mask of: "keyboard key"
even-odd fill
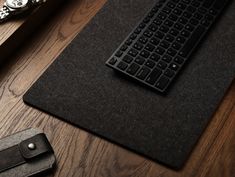
[[[149,30],[147,30],[144,32],[144,36],[145,36],[149,38],[153,35],[153,32]]]
[[[189,37],[191,33],[190,32],[186,30],[182,30],[181,33],[182,36],[185,37]]]
[[[167,18],[167,14],[163,13],[159,13],[158,16],[159,19],[164,20]]]
[[[175,42],[172,44],[172,48],[178,50],[181,48],[181,44],[177,42]]]
[[[110,59],[108,63],[112,65],[116,64],[117,60],[114,56],[113,58]]]
[[[194,46],[200,38],[203,33],[204,35],[205,30],[206,31],[205,27],[204,27],[200,25],[200,27],[199,25],[191,36],[189,40],[186,43],[179,54],[183,57],[187,57],[193,48]]]
[[[162,71],[157,68],[153,69],[153,70],[148,77],[147,76],[146,82],[152,85],[156,84],[155,83],[161,75],[162,73]]]
[[[133,49],[132,49],[127,53],[130,55],[134,57],[137,56],[138,52],[137,50]]]
[[[135,76],[138,78],[142,80],[144,80],[150,72],[151,70],[150,69],[146,67],[142,67],[139,71],[137,75]]]
[[[164,55],[162,58],[162,60],[168,63],[170,63],[172,61],[172,57],[168,55]]]
[[[155,25],[153,24],[149,26],[149,29],[154,32],[159,28]]]
[[[167,85],[170,81],[167,77],[163,76],[162,76],[157,83],[156,86],[158,88],[161,90],[164,90]]]
[[[184,37],[180,36],[179,35],[176,39],[176,41],[182,44],[184,43],[186,39]]]
[[[173,71],[169,69],[167,69],[164,74],[165,75],[170,78],[172,78],[174,75],[175,74],[174,71]]]
[[[138,56],[135,60],[135,62],[141,65],[144,64],[145,60],[143,57]]]
[[[133,57],[132,57],[128,55],[124,56],[122,60],[127,63],[129,64],[130,63],[133,61]]]
[[[150,44],[147,44],[145,48],[147,50],[151,52],[155,49],[155,46]]]
[[[137,50],[139,50],[143,49],[144,45],[140,44],[142,43],[136,42],[138,43],[135,43],[133,47]]]
[[[164,33],[163,33],[159,31],[157,32],[156,32],[155,36],[160,39],[163,39],[164,35],[165,37]]]
[[[177,51],[171,48],[170,47],[167,51],[167,55],[168,53],[169,55],[174,57],[176,55]]]
[[[148,40],[146,37],[142,36],[143,37],[140,37],[138,41],[143,44],[146,44]]]
[[[174,22],[170,20],[166,20],[164,23],[164,25],[169,26],[167,27],[171,27],[174,23]]]
[[[155,62],[151,61],[152,60],[147,60],[145,64],[147,67],[152,68],[155,66]]]
[[[160,44],[160,46],[166,49],[169,48],[170,44],[170,43],[164,40],[164,42],[163,40]]]
[[[172,63],[171,65],[170,63],[169,69],[174,70],[172,71],[177,71],[179,68],[180,67],[176,64]]]
[[[165,40],[169,42],[173,42],[175,38],[174,37],[174,36],[168,34],[165,38]]]
[[[156,61],[156,62],[160,60],[161,57],[159,57],[161,56],[155,53],[153,53],[150,57],[150,59]]]
[[[127,50],[128,46],[124,44],[120,49],[120,50],[125,51]]]
[[[128,68],[126,72],[132,75],[135,75],[138,70],[139,70],[140,66],[135,63],[132,63],[129,68]]]
[[[178,56],[176,57],[175,57],[174,61],[179,64],[181,64],[185,61],[184,60],[182,57]]]
[[[176,6],[182,10],[186,10],[184,9],[188,6],[182,3],[180,3]]]
[[[184,25],[188,23],[188,20],[186,18],[182,17],[180,18],[179,18],[178,22]]]
[[[160,55],[164,54],[165,50],[163,48],[159,47],[157,47],[156,51],[155,49],[156,53],[158,53]]]
[[[115,56],[120,57],[122,56],[123,52],[120,50],[118,50],[115,55]]]
[[[175,21],[178,19],[178,16],[177,16],[173,14],[172,13],[169,17],[170,20]]]
[[[147,58],[150,56],[150,52],[149,52],[145,50],[143,50],[140,54],[142,57]]]
[[[124,71],[128,66],[129,65],[123,62],[120,62],[117,66],[118,68]]]
[[[177,36],[179,32],[179,31],[175,29],[171,29],[169,33],[174,36]]]
[[[161,61],[157,64],[158,67],[164,70],[167,66],[167,64],[165,62]]]
[[[154,46],[155,44],[155,46],[159,44],[160,40],[156,38],[155,39],[154,37],[150,39],[150,41]]]

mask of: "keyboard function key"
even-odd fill
[[[123,62],[120,62],[117,66],[118,68],[124,71],[125,69],[126,71],[126,69],[128,66],[129,65]]]
[[[135,75],[138,70],[139,70],[140,66],[135,63],[132,63],[129,68],[128,68],[126,72],[132,75]]]

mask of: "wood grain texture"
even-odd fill
[[[235,124],[235,85],[233,84],[214,116],[211,122],[202,136],[183,169],[179,171],[175,171],[158,164],[108,142],[75,127],[25,105],[22,100],[22,96],[68,44],[81,30],[87,23],[104,4],[105,0],[76,0],[70,2],[60,10],[57,15],[49,19],[43,26],[33,37],[29,39],[25,45],[18,50],[0,70],[0,137],[31,127],[36,127],[42,129],[48,136],[54,148],[57,158],[58,165],[56,170],[47,177],[65,177],[235,177],[235,136],[234,132]],[[3,28],[0,28],[0,32],[4,32]],[[17,25],[13,22],[12,25]]]

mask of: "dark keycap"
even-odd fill
[[[118,68],[124,71],[128,66],[129,65],[123,62],[120,62],[117,66]]]
[[[150,52],[149,52],[145,50],[143,50],[140,54],[142,57],[147,58],[150,56]]]
[[[158,18],[157,18],[152,22],[157,25],[158,25],[158,26],[162,24],[163,21]]]
[[[133,31],[137,34],[140,34],[142,30],[142,29],[138,27],[138,29],[137,27],[135,31]]]
[[[190,2],[190,0],[183,0],[181,1],[187,4],[191,3]]]
[[[155,44],[155,46],[159,44],[160,40],[154,37],[150,39],[150,41],[154,46]]]
[[[108,63],[112,65],[114,65],[117,61],[118,60],[114,57],[110,59]]]
[[[162,57],[162,61],[163,60],[168,63],[172,61],[172,57],[168,55],[165,55]]]
[[[164,54],[165,50],[161,47],[157,47],[156,51],[155,49],[156,53],[158,53],[160,55]]]
[[[151,18],[150,17],[146,17],[143,21],[145,23],[146,23],[150,22]]]
[[[152,68],[155,66],[155,62],[151,61],[152,60],[147,60],[145,64],[147,67]]]
[[[206,30],[203,26],[199,25],[191,36],[190,38],[185,44],[180,53],[181,56],[183,57],[187,57],[188,55],[191,51],[195,44],[197,43],[201,36]]]
[[[180,15],[182,14],[182,10],[181,10],[177,8],[173,10],[173,13],[179,16]]]
[[[175,29],[171,29],[169,33],[174,36],[177,36],[179,32],[179,31]]]
[[[122,56],[123,52],[120,50],[118,50],[115,55],[115,56],[120,57]]]
[[[186,39],[182,36],[178,36],[176,39],[176,41],[182,44],[184,43]]]
[[[157,38],[162,39],[163,39],[164,35],[165,37],[164,33],[163,33],[159,31],[157,31],[155,35]]]
[[[142,80],[144,80],[150,72],[151,70],[150,69],[146,67],[142,67],[139,71],[137,75],[136,74],[137,78],[138,78]]]
[[[154,53],[150,56],[150,60],[151,59],[157,62],[158,61],[159,61],[161,57],[159,57],[161,56],[155,53]]]
[[[175,4],[170,2],[169,3],[168,1],[167,6],[172,9],[175,7]]]
[[[165,37],[165,40],[169,42],[173,42],[175,38],[173,38],[175,37],[169,34]]]
[[[167,33],[169,30],[170,29],[166,26],[164,25],[160,27],[160,31],[165,32],[163,33]]]
[[[173,14],[172,13],[169,17],[170,20],[175,21],[178,19],[178,16],[177,16]]]
[[[193,25],[198,25],[199,21],[196,19],[192,18],[189,22]]]
[[[182,3],[180,3],[176,6],[179,8],[183,10],[186,10],[184,9],[188,6]]]
[[[124,43],[127,45],[131,45],[133,41],[134,40],[129,39]]]
[[[164,40],[164,42],[163,40],[160,44],[160,46],[166,49],[170,46],[170,43]]]
[[[174,70],[172,71],[177,71],[179,68],[180,67],[176,64],[172,63],[171,65],[170,63],[169,69]]]
[[[145,48],[147,50],[151,52],[155,49],[155,46],[150,44],[147,44]]]
[[[199,2],[196,0],[191,3],[191,5],[195,7],[199,7],[200,6],[200,2]]]
[[[152,85],[155,84],[155,83],[158,79],[162,73],[162,71],[157,68],[153,69],[153,70],[148,77],[147,76],[146,82]]]
[[[143,44],[146,44],[148,40],[149,39],[143,36],[141,37],[140,37],[138,41]]]
[[[152,36],[153,34],[153,32],[149,30],[147,30],[144,32],[144,36],[148,37],[148,38]]]
[[[140,29],[142,29],[146,27],[146,24],[145,23],[141,23],[139,26]]]
[[[171,27],[174,23],[174,22],[170,20],[166,20],[164,23],[166,26]]]
[[[138,42],[136,43],[135,43],[133,47],[138,50],[140,50],[145,46]]]
[[[162,20],[165,20],[167,18],[167,14],[161,12],[161,13],[158,14],[158,18]]]
[[[189,24],[188,23],[185,27],[185,29],[192,32],[194,30],[194,26]]]
[[[153,24],[149,26],[149,29],[154,32],[158,29],[157,25]]]
[[[130,39],[135,40],[137,36],[137,34],[133,33],[130,37]]]
[[[194,16],[196,19],[201,20],[203,16],[203,15],[199,13],[195,13]]]
[[[186,23],[187,25],[188,21],[186,18],[182,17],[180,18],[179,18],[178,22],[185,25]]]
[[[138,70],[139,70],[140,66],[138,64],[134,63],[132,63],[129,68],[128,68],[126,72],[132,75],[135,75]]]
[[[125,56],[124,56],[122,60],[126,62],[126,63],[130,63],[134,60],[133,59],[131,56],[127,55]]]
[[[214,17],[212,15],[208,14],[206,14],[205,17],[206,20],[211,21],[212,21]]]
[[[167,69],[164,74],[165,75],[170,78],[172,78],[174,75],[175,74],[174,71],[173,71],[169,69]]]
[[[124,44],[123,46],[122,44],[122,48],[121,46],[120,50],[125,51],[127,50],[128,46]]]
[[[181,48],[181,44],[177,42],[175,42],[172,44],[172,48],[177,49],[175,50],[179,50]]]
[[[189,37],[190,36],[190,32],[186,30],[182,30],[181,33],[182,36],[185,37]]]
[[[181,25],[183,24],[177,23],[173,26],[178,30],[183,30],[181,29],[185,26]]]
[[[135,62],[141,65],[144,64],[145,60],[143,57],[139,56],[135,59]]]
[[[183,15],[183,17],[188,18],[188,19],[191,18],[192,14],[188,12],[184,12]]]
[[[156,84],[156,87],[162,90],[164,90],[167,85],[169,82],[170,81],[167,77],[163,76],[162,76]]]
[[[134,57],[137,56],[138,52],[137,50],[133,49],[132,49],[127,53],[130,55]]]
[[[165,62],[161,61],[157,64],[158,67],[164,70],[167,66],[167,64]]]
[[[170,47],[167,51],[167,55],[168,54],[171,56],[175,56],[177,52],[177,51],[171,48]]]
[[[174,61],[179,64],[181,64],[185,61],[184,60],[182,57],[178,56],[176,57],[175,57]]]
[[[187,11],[191,13],[194,13],[196,10],[196,8],[192,6],[188,6]]]
[[[200,14],[205,14],[207,11],[207,9],[203,7],[199,7],[198,10],[198,12],[202,13]]]
[[[171,12],[171,8],[165,7],[164,7],[162,11],[167,14],[169,14]]]

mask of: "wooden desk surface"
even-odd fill
[[[32,127],[43,129],[48,136],[54,148],[57,158],[57,169],[49,177],[55,176],[56,177],[205,177],[235,177],[235,87],[234,83],[231,87],[206,130],[192,153],[184,168],[179,171],[174,171],[115,145],[90,134],[82,130],[25,105],[22,100],[22,96],[67,45],[102,6],[106,0],[77,0],[69,3],[64,7],[54,16],[49,19],[21,48],[10,57],[5,65],[1,66],[0,75],[0,137],[2,137],[27,128]],[[4,37],[5,28],[0,27],[1,37]],[[17,25],[11,24],[12,27],[11,32]]]

